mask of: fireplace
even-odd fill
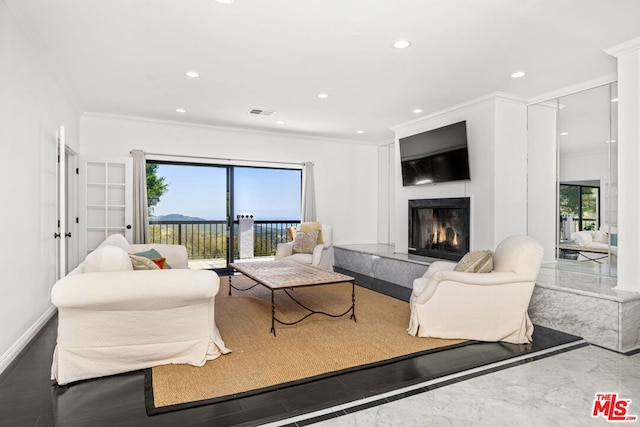
[[[411,254],[457,261],[461,259],[469,250],[470,222],[470,198],[441,198],[439,199],[429,199],[409,200],[409,253]]]

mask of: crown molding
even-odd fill
[[[459,112],[485,104],[499,101],[522,105],[527,105],[526,99],[504,92],[495,92],[456,105],[425,116],[420,117],[404,123],[389,128],[395,133],[402,132],[402,133],[416,131],[420,129],[416,129],[425,123],[450,114],[454,112]]]
[[[527,105],[531,105],[548,102],[552,100],[597,87],[613,83],[617,81],[617,74],[613,73],[582,82],[563,88],[552,91],[528,99]]]
[[[637,37],[614,46],[603,50],[606,53],[617,58],[623,55],[640,50],[640,37]]]

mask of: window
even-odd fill
[[[560,184],[560,212],[561,220],[563,224],[570,220],[574,223],[572,230],[565,230],[565,234],[572,232],[583,230],[597,230],[599,226],[600,200],[600,188],[596,186],[579,185],[569,184]],[[567,235],[561,237],[567,240],[571,237]]]

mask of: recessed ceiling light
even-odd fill
[[[362,134],[365,132],[362,130],[357,130],[356,133],[358,134]]]
[[[196,71],[190,70],[185,72],[185,75],[190,78],[197,78],[199,77],[199,73]]]
[[[408,40],[401,39],[394,42],[392,46],[397,49],[403,49],[408,48],[411,44],[412,43]]]
[[[617,98],[613,98],[612,97],[611,102],[614,103],[618,102],[618,98],[616,97]]]
[[[321,93],[317,95],[318,98],[322,99],[326,99],[330,96],[326,93]]]
[[[604,142],[608,144],[612,143],[614,143],[617,141],[615,140],[608,140]]]
[[[524,77],[526,73],[522,71],[518,71],[511,74],[512,79],[513,78],[519,78]]]
[[[413,110],[413,113],[417,113],[416,114],[424,112],[423,111],[423,110],[419,108],[417,108]]]
[[[561,132],[560,134],[561,136],[565,136],[568,135],[568,132]]]
[[[218,3],[223,4],[230,4],[234,3],[235,0],[214,0]]]
[[[176,112],[181,113],[186,113],[186,110],[182,108],[178,108],[177,107]]]
[[[284,125],[286,123],[283,121],[277,121],[276,124],[280,125]]]

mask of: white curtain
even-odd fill
[[[314,166],[312,162],[305,162],[303,169],[303,183],[302,206],[302,222],[311,222],[316,221],[316,207],[315,194],[314,171]]]
[[[133,244],[149,243],[148,213],[146,175],[146,166],[145,153],[141,150],[132,150],[131,152],[133,159]]]

